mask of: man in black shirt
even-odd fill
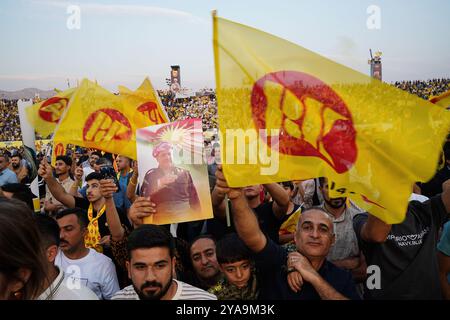
[[[441,299],[442,295],[439,280],[439,273],[437,259],[437,243],[439,230],[448,219],[448,214],[450,210],[450,179],[443,183],[443,193],[430,199],[425,202],[411,201],[408,206],[405,220],[399,224],[389,225],[369,214],[359,214],[354,217],[354,229],[369,267],[374,266],[375,273],[371,274],[366,282],[365,299]],[[380,276],[379,282],[375,277]],[[376,270],[380,270],[378,276]]]
[[[74,196],[66,192],[63,188],[52,175],[52,169],[45,159],[40,164],[38,174],[42,176],[54,198],[68,208],[77,207],[86,210],[89,224],[95,226],[94,233],[98,229],[100,237],[99,241],[92,241],[86,238],[86,246],[91,247],[96,250],[102,252],[111,257],[112,256],[108,250],[110,239],[110,231],[106,221],[107,211],[116,210],[123,225],[130,229],[131,227],[128,219],[123,211],[116,208],[113,201],[108,201],[101,195],[100,182],[104,177],[100,174],[95,172],[91,173],[86,177],[87,187],[87,200],[83,198]],[[107,248],[106,252],[102,251]]]
[[[290,200],[288,195],[283,188],[283,187],[276,183],[269,183],[271,184],[249,186],[242,189],[243,194],[247,200],[250,207],[254,212],[257,218],[262,231],[271,239],[276,243],[279,243],[279,230],[282,224],[288,217],[289,202]],[[217,218],[223,221],[225,220],[225,193],[221,192],[220,188],[215,187],[211,195],[214,215]],[[269,202],[262,202],[260,195],[263,187],[269,192],[273,200]],[[215,234],[216,239],[222,238]],[[228,230],[232,232],[234,230]]]
[[[242,189],[232,189],[228,187],[220,166],[216,172],[216,187],[219,192],[227,194],[232,203],[234,211],[233,216],[235,226],[239,236],[254,254],[260,289],[259,299],[285,299],[306,300],[329,299],[359,299],[350,272],[340,269],[325,259],[334,240],[333,223],[330,217],[322,209],[311,209],[303,212],[298,222],[295,240],[298,252],[291,254],[289,263],[287,259],[288,255],[286,249],[277,244],[262,232],[256,217],[251,210]],[[299,291],[295,292],[289,288],[287,277],[290,272],[298,272],[303,284]],[[284,267],[289,265],[289,271]]]

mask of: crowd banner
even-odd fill
[[[40,211],[39,193],[37,172],[36,159],[35,133],[34,126],[30,122],[27,117],[26,112],[26,108],[32,104],[32,100],[20,100],[17,102],[18,108],[19,118],[23,144],[24,148],[24,152],[23,156],[27,161],[30,165],[30,169],[29,173],[31,182],[30,187],[31,191],[36,197],[33,198],[33,203],[35,211]]]
[[[225,176],[230,186],[234,187],[313,178],[323,176],[329,178],[330,197],[348,197],[361,207],[388,223],[400,223],[404,219],[413,184],[418,181],[428,181],[435,173],[441,148],[450,127],[450,115],[444,109],[418,97],[344,66],[288,41],[256,29],[218,17],[213,13],[213,37],[222,161]]]

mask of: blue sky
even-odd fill
[[[267,1],[261,0],[171,0],[167,1],[119,0],[60,1],[54,0],[1,0],[0,5],[0,90],[16,90],[28,87],[36,87],[41,89],[66,88],[68,79],[72,85],[84,77],[95,79],[106,88],[116,91],[117,85],[122,84],[135,89],[145,76],[149,76],[157,88],[165,88],[165,78],[169,77],[170,65],[180,64],[182,85],[194,89],[215,86],[212,47],[212,33],[211,10],[217,9],[219,16],[255,27],[291,41],[362,72],[368,73],[368,49],[383,51],[383,79],[388,82],[404,79],[426,79],[434,77],[450,77],[450,0],[391,0],[387,1],[363,0],[320,0],[316,1],[290,0]],[[68,5],[79,5],[81,12],[80,30],[69,30],[65,24],[70,15],[66,12]],[[370,15],[366,11],[371,4],[380,7],[381,29],[369,30],[365,23]]]

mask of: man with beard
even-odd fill
[[[15,153],[11,158],[11,169],[17,176],[18,181],[21,183],[26,183],[27,181],[26,182],[28,175],[28,168],[23,164],[22,157],[20,153]]]
[[[132,281],[131,285],[116,293],[112,298],[114,300],[216,300],[215,296],[205,291],[173,278],[175,263],[175,246],[173,237],[166,229],[160,226],[152,225],[142,225],[133,231],[129,236],[127,245],[129,261],[126,262],[129,276]]]
[[[70,170],[72,165],[72,159],[68,156],[61,155],[56,157],[55,170],[57,182],[63,187],[66,192],[69,192],[74,182],[69,175]],[[63,204],[54,198],[54,197],[46,185],[46,194],[44,202],[44,210],[50,213],[50,215],[54,215],[58,211],[65,208]]]
[[[209,235],[200,235],[191,242],[189,249],[189,253],[194,273],[194,277],[188,281],[190,283],[203,289],[208,290],[223,278],[216,255],[216,243],[214,238]]]
[[[365,264],[364,263],[361,256],[357,238],[353,228],[353,218],[358,214],[364,212],[349,200],[349,205],[347,205],[347,198],[343,197],[335,198],[330,198],[327,178],[319,177],[320,189],[324,198],[323,204],[319,207],[325,211],[332,218],[334,226],[336,238],[334,245],[331,248],[327,257],[332,262],[339,267],[352,271],[354,277],[362,280],[366,274]]]
[[[88,231],[87,227],[88,223],[85,213],[79,208],[61,210],[58,214],[57,212],[56,218],[60,231],[60,250],[55,259],[55,264],[58,268],[66,273],[68,277],[67,281],[71,288],[80,284],[85,285],[95,293],[99,299],[109,299],[120,289],[114,264],[110,258],[90,248],[86,248],[85,243],[85,236]]]
[[[0,187],[6,184],[14,183],[18,183],[17,177],[15,173],[11,170],[8,168],[10,159],[6,153],[0,153]]]

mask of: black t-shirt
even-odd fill
[[[275,215],[272,208],[273,204],[273,200],[272,202],[262,203],[257,207],[252,210],[256,215],[261,229],[263,233],[277,243],[279,243],[279,230],[284,221],[286,221],[289,215],[282,216],[284,218],[278,219]],[[230,226],[228,227],[225,221],[215,218],[207,220],[207,227],[208,233],[213,235],[217,241],[225,235],[229,233],[234,233],[236,232],[232,215],[232,209],[231,202],[229,202],[230,216]],[[295,206],[294,209],[298,208],[300,206]]]
[[[365,298],[370,299],[442,299],[438,275],[438,269],[436,251],[438,232],[447,219],[447,213],[440,195],[425,202],[413,201],[409,203],[405,220],[400,224],[394,224],[385,243],[369,243],[361,239],[361,230],[368,217],[366,213],[360,214],[354,217],[354,229],[368,266],[375,265],[380,268],[381,282],[381,289],[372,289],[366,288]]]
[[[260,292],[259,299],[266,300],[320,300],[321,298],[315,289],[310,283],[304,282],[300,292],[297,293],[291,290],[288,284],[286,267],[288,254],[285,248],[268,239],[267,244],[262,251],[254,255],[255,262],[256,266],[258,283]],[[359,300],[360,298],[357,292],[350,272],[339,268],[334,265],[329,261],[325,261],[318,272],[321,276],[326,281],[341,294],[350,299],[355,300]]]
[[[443,168],[436,172],[435,176],[429,181],[425,183],[420,184],[421,192],[424,195],[430,198],[438,194],[442,193],[442,184],[448,179],[450,179],[450,169],[447,165]]]
[[[103,237],[107,235],[110,235],[110,231],[108,226],[107,223],[106,216],[106,212],[99,218],[98,222],[99,230],[101,237]],[[90,203],[87,199],[86,199],[79,197],[74,197],[75,199],[75,206],[84,210],[86,210],[86,216]],[[124,225],[129,229],[127,230],[131,230],[131,226],[129,221],[126,215],[126,213],[119,208],[116,208],[121,222]],[[93,217],[96,217],[97,213],[94,209],[93,213]]]
[[[257,207],[253,209],[258,219],[260,227],[264,234],[265,234],[276,243],[279,243],[279,230],[282,224],[289,216],[285,214],[280,220],[276,217],[273,211],[273,201],[269,202],[263,203]]]

